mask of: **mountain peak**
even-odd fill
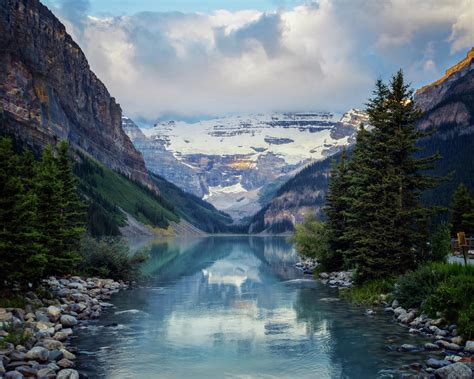
[[[449,78],[469,66],[474,59],[474,46],[468,52],[465,58],[451,67],[446,70],[444,76],[430,84],[424,86],[417,90],[415,93],[420,94],[432,87],[437,86],[445,82]]]

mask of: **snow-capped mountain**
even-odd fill
[[[365,113],[358,110],[352,109],[340,117],[328,112],[285,113],[263,114],[248,116],[226,117],[192,123],[180,121],[170,121],[157,123],[153,128],[140,130],[129,118],[123,118],[123,127],[138,150],[142,152],[147,166],[150,170],[182,188],[208,201],[218,208],[228,213],[237,221],[260,210],[262,198],[310,162],[322,159],[339,151],[342,147],[353,143],[357,126],[368,119]]]

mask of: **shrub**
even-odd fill
[[[421,305],[423,301],[433,294],[440,284],[448,278],[463,276],[469,276],[474,277],[474,266],[467,266],[459,264],[434,263],[419,267],[416,271],[410,272],[399,279],[395,292],[395,296],[404,307],[417,307]]]
[[[435,291],[440,281],[442,281],[444,277],[443,273],[437,270],[431,265],[421,266],[417,271],[410,272],[400,278],[395,289],[395,297],[401,304],[403,306],[407,308],[417,307],[421,305],[423,301]]]
[[[23,308],[27,305],[27,301],[23,297],[17,296],[8,296],[8,294],[4,294],[7,296],[0,298],[0,307],[5,308]]]
[[[139,265],[148,258],[145,252],[140,252],[132,255],[129,250],[127,245],[121,240],[116,238],[110,238],[95,239],[88,237],[83,240],[80,252],[83,259],[78,268],[81,274],[88,276],[96,276],[110,278],[116,280],[124,280],[129,281],[138,279],[140,275]]]
[[[0,347],[5,347],[8,342],[16,346],[19,345],[24,345],[32,335],[31,333],[25,330],[22,325],[14,324],[11,323],[3,329],[8,333],[0,342]]]
[[[472,312],[474,308],[474,276],[461,274],[456,276],[451,276],[438,285],[435,291],[428,297],[423,309],[430,315],[435,316],[437,312],[441,312],[446,320],[451,323],[456,323],[460,320],[459,329],[461,333],[469,335],[473,333],[474,329],[474,313]]]
[[[334,253],[329,249],[328,232],[325,223],[308,217],[302,224],[297,224],[295,227],[295,233],[293,239],[297,251],[303,256],[316,259],[323,270],[331,270],[335,268],[335,264]]]
[[[463,308],[459,313],[458,322],[458,326],[460,333],[464,334],[470,339],[474,337],[474,302],[471,301],[469,305]]]
[[[474,266],[466,266],[458,264],[434,263],[420,267],[418,270],[409,273],[399,279],[398,283],[395,290],[395,296],[405,308],[422,306],[423,311],[434,317],[439,311],[447,321],[451,323],[457,323],[459,328],[459,332],[471,337],[474,333]]]
[[[432,253],[431,260],[438,262],[445,262],[448,256],[451,252],[451,238],[450,225],[447,223],[441,223],[437,228],[434,233],[431,239]]]
[[[346,289],[341,291],[341,295],[346,298],[350,299],[354,303],[360,305],[374,305],[379,304],[382,298],[381,294],[382,295],[386,295],[393,291],[393,288],[395,280],[393,279],[375,279],[358,286]]]

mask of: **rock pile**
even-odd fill
[[[425,372],[434,374],[436,378],[448,378],[469,379],[474,377],[474,341],[466,341],[458,334],[456,325],[452,324],[450,325],[442,318],[433,319],[423,314],[419,314],[418,309],[405,309],[401,307],[398,301],[395,300],[383,310],[393,315],[397,322],[410,328],[409,333],[416,334],[432,339],[433,341],[420,346],[404,344],[398,347],[396,350],[413,353],[424,351],[429,351],[440,356],[445,355],[443,359],[430,358],[425,363]]]
[[[69,340],[73,333],[73,328],[77,325],[86,320],[98,318],[103,310],[114,305],[105,301],[110,299],[111,295],[129,286],[127,284],[107,279],[73,277],[58,279],[52,277],[43,282],[44,298],[40,299],[37,294],[31,292],[26,294],[27,305],[23,308],[0,308],[0,378],[15,379],[26,377],[39,378],[79,379],[79,372],[73,369],[76,349],[71,345]]]
[[[353,277],[354,271],[341,271],[339,272],[333,272],[329,273],[323,272],[319,274],[319,278],[320,278],[322,283],[327,284],[332,287],[336,287],[345,288],[351,287],[353,284]]]
[[[304,258],[304,259],[296,263],[295,266],[297,269],[303,271],[304,274],[307,274],[312,275],[314,271],[318,265],[318,263],[315,259],[309,258]]]

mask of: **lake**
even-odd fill
[[[384,378],[397,377],[405,371],[397,371],[400,367],[427,358],[419,355],[387,351],[387,345],[419,342],[418,338],[380,312],[373,316],[366,316],[364,308],[357,307],[337,297],[337,290],[304,277],[293,266],[298,257],[291,244],[284,237],[207,237],[209,238],[134,242],[135,246],[147,247],[150,251],[150,258],[142,267],[149,279],[147,287],[120,292],[111,300],[117,307],[105,312],[101,319],[80,330],[75,343],[79,350],[78,361],[80,368],[92,378],[358,378]]]

